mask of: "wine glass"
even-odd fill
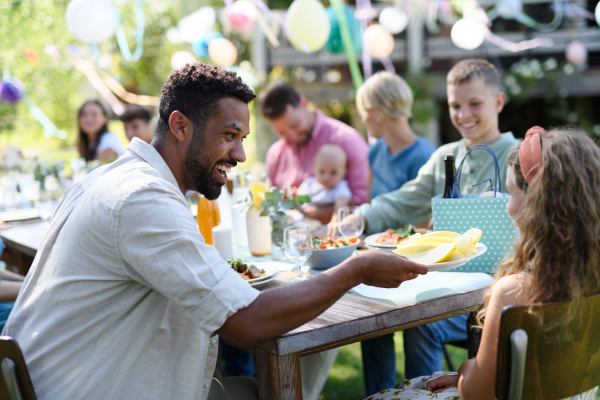
[[[363,233],[364,227],[364,220],[362,212],[360,206],[343,206],[338,209],[338,230],[343,237],[350,237],[359,236]]]
[[[291,226],[284,229],[284,249],[286,257],[291,261],[297,264],[299,273],[297,277],[291,280],[291,282],[295,282],[302,281],[308,278],[302,271],[302,264],[309,258],[312,253],[312,238],[308,226]]]

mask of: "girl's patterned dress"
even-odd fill
[[[437,372],[432,375],[415,378],[410,380],[406,379],[400,384],[393,388],[384,390],[374,395],[369,396],[364,400],[428,400],[432,399],[443,400],[461,400],[459,393],[457,388],[450,388],[441,393],[432,393],[426,390],[426,386],[428,382],[445,375],[456,375],[456,372]],[[597,387],[587,392],[563,400],[594,400],[599,387]]]

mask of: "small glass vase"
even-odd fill
[[[287,260],[284,252],[284,232],[286,225],[287,219],[287,215],[270,215],[272,225],[271,238],[271,258],[274,260]]]

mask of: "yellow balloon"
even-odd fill
[[[223,38],[215,38],[209,42],[208,47],[208,51],[210,57],[214,63],[220,66],[229,66],[234,64],[237,59],[238,54],[236,49],[232,42],[227,39]]]
[[[285,21],[287,28],[287,37],[291,44],[298,50],[308,53],[318,51],[324,47],[329,37],[331,29],[329,18],[323,5],[317,0],[294,0],[287,12]]]

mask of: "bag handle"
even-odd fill
[[[491,188],[494,193],[494,197],[496,197],[496,193],[501,192],[502,185],[499,166],[496,155],[491,148],[485,145],[480,144],[476,144],[469,149],[460,164],[455,177],[455,183],[460,194],[460,180],[463,164],[470,152],[476,149],[483,149],[489,152],[493,158],[495,165],[495,186],[492,182],[490,178],[486,179],[481,182],[477,183],[472,186],[473,187],[480,185],[488,181],[490,182]]]

